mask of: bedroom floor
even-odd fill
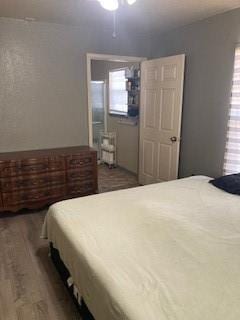
[[[137,180],[137,176],[124,169],[117,167],[118,168],[109,169],[107,165],[100,165],[98,170],[99,184],[99,191],[100,193],[117,190],[140,186],[139,185]]]
[[[18,215],[5,215],[0,218],[0,319],[9,320],[76,320],[81,318],[67,291],[62,283],[56,270],[48,256],[48,246],[47,241],[39,238],[39,233],[47,210],[36,212],[24,212]],[[103,192],[134,187],[138,185],[136,176],[120,168],[113,169],[109,170],[104,164],[99,167],[99,192]]]

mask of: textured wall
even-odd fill
[[[149,55],[149,49],[148,36],[135,33],[134,37],[129,30],[119,29],[117,40],[111,37],[112,29],[105,29],[100,25],[97,29],[93,26],[73,27],[61,25],[36,22],[30,23],[19,20],[0,18],[0,25],[0,152],[8,151],[55,147],[75,145],[88,143],[87,114],[86,63],[86,53],[90,52],[127,55]]]
[[[120,118],[119,116],[113,116],[109,114],[107,116],[107,121],[108,131],[112,131],[117,133],[117,157],[118,165],[134,173],[138,173],[139,141],[139,126],[133,126],[124,124],[119,122]],[[92,61],[92,80],[104,80],[108,81],[109,71],[112,69],[122,68],[126,67],[130,67],[134,64],[132,63],[111,62],[107,61],[98,61],[94,60],[96,61]],[[107,110],[109,101],[108,94],[107,95]],[[133,65],[140,66],[137,63]]]
[[[222,172],[228,114],[234,58],[234,51],[236,44],[240,42],[240,8],[233,11],[207,19],[180,29],[168,33],[161,37],[156,35],[153,39],[152,55],[155,57],[186,53],[186,66],[182,134],[182,141],[180,171],[180,176],[187,176],[193,174],[201,174],[213,176],[220,176]]]

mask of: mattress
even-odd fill
[[[204,320],[240,320],[240,197],[221,191],[208,183],[209,177],[198,176],[179,180],[102,194],[60,202],[51,206],[46,216],[42,232],[43,237],[48,238],[60,253],[61,258],[70,272],[74,283],[96,320]]]

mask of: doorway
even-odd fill
[[[116,165],[136,175],[138,174],[139,144],[139,116],[140,88],[140,64],[145,58],[110,56],[91,54],[87,56],[88,60],[88,88],[88,92],[89,130],[89,145],[96,149],[100,160],[112,167]],[[110,141],[110,137],[117,137],[115,138]]]
[[[91,87],[91,81],[92,65],[93,61],[98,61],[139,64],[138,71],[140,68],[141,80],[141,84],[137,90],[140,89],[139,118],[135,124],[129,116],[129,107],[127,113],[122,101],[119,109],[118,103],[112,108],[108,93],[107,101],[107,117],[111,117],[112,121],[117,127],[117,150],[120,151],[121,147],[123,151],[118,153],[118,164],[124,168],[138,174],[140,184],[147,184],[178,179],[179,157],[181,138],[181,123],[184,77],[184,66],[185,56],[184,54],[151,60],[147,60],[146,58],[113,56],[97,54],[87,54],[88,105],[89,125],[89,145],[93,147],[93,121]],[[123,71],[126,67],[117,65],[108,72],[108,81],[110,78],[110,72],[112,72],[112,78],[121,79],[126,75],[127,70]],[[131,161],[135,155],[134,165],[126,167],[126,163],[130,157]],[[133,99],[130,93],[133,89],[130,80],[130,88],[127,97]],[[122,93],[121,97],[121,101],[126,100],[126,93]],[[108,123],[108,131],[113,129],[116,130]],[[115,149],[112,144],[110,149]],[[138,68],[133,67],[134,72]],[[112,114],[117,110],[117,114]]]

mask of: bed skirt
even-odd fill
[[[71,280],[71,275],[69,271],[66,267],[64,263],[61,258],[58,250],[54,248],[52,243],[51,242],[49,246],[50,248],[50,255],[51,259],[57,270],[62,280],[75,304],[79,310],[83,320],[94,320],[94,318],[88,309],[83,299],[79,294],[77,289],[74,285],[74,284]]]

